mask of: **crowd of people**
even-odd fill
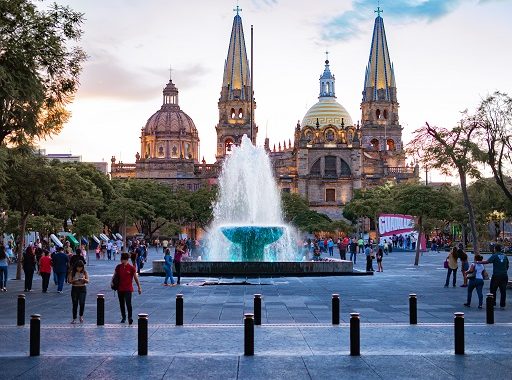
[[[394,244],[392,240],[385,239],[378,245],[377,241],[371,238],[355,237],[344,236],[336,239],[336,241],[331,237],[307,239],[303,240],[303,255],[308,259],[315,261],[322,260],[322,252],[330,257],[334,257],[334,247],[338,248],[339,255],[341,260],[347,260],[347,254],[349,255],[349,260],[357,264],[357,254],[364,255],[366,262],[366,271],[375,271],[373,267],[373,260],[377,260],[377,272],[383,272],[383,260],[384,256],[392,252]],[[397,236],[396,245],[399,241]]]

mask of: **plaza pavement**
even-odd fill
[[[54,378],[68,376],[75,378],[269,379],[388,378],[427,378],[440,379],[473,377],[503,379],[512,378],[512,306],[495,312],[496,325],[485,325],[485,310],[478,310],[476,292],[470,309],[461,306],[465,302],[466,288],[443,288],[446,271],[442,266],[446,253],[425,253],[421,258],[419,267],[413,267],[413,253],[394,252],[384,258],[384,272],[369,276],[344,277],[228,278],[183,278],[180,287],[163,287],[161,277],[141,277],[143,295],[134,295],[134,313],[149,313],[149,357],[137,357],[137,327],[118,324],[120,317],[115,293],[108,286],[115,262],[90,260],[91,283],[88,288],[84,325],[70,325],[71,303],[68,287],[63,294],[57,294],[52,283],[48,294],[40,293],[40,278],[36,278],[32,293],[26,293],[27,327],[16,327],[16,299],[23,287],[23,281],[8,281],[8,293],[0,293],[0,378]],[[255,328],[255,357],[243,357],[243,312],[252,312],[254,293],[263,294],[262,317],[263,326]],[[31,313],[41,314],[41,357],[28,358],[28,320]],[[453,312],[465,312],[466,356],[453,355]],[[349,312],[359,312],[361,316],[361,357],[349,357]],[[408,326],[408,293],[418,294],[418,326]],[[331,326],[331,296],[334,292],[341,295],[341,326]],[[183,327],[175,327],[175,296],[178,292],[184,295],[185,315]],[[96,327],[96,293],[105,293],[105,327]],[[252,285],[203,285],[207,283],[240,282],[246,280]],[[365,263],[360,255],[355,268],[363,271]],[[13,277],[15,268],[11,265],[9,278]],[[153,251],[149,259],[161,257]],[[483,294],[488,292],[488,281]]]

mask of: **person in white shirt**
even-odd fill
[[[111,240],[110,239],[107,243],[107,256],[108,260],[111,260],[112,256],[112,252],[113,244]]]
[[[480,263],[484,258],[480,255],[475,255],[474,260],[467,272],[468,281],[467,302],[463,305],[469,308],[471,304],[472,292],[476,288],[479,301],[478,309],[482,309],[483,299],[484,274],[485,269],[484,264]]]

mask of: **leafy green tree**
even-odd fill
[[[79,73],[86,56],[83,50],[73,44],[80,40],[82,32],[81,27],[84,15],[53,3],[47,10],[42,10],[30,0],[14,0],[0,2],[0,145],[7,143],[18,145],[32,142],[34,138],[43,138],[59,132],[69,117],[66,107],[71,101],[78,87]]]
[[[479,238],[476,223],[474,209],[469,196],[468,189],[468,177],[478,178],[480,174],[478,167],[473,156],[473,145],[472,141],[477,133],[477,123],[465,113],[465,118],[461,121],[459,125],[449,130],[448,129],[431,126],[427,123],[424,127],[420,128],[415,131],[415,137],[408,146],[408,151],[416,155],[424,166],[432,168],[438,169],[445,174],[450,174],[454,171],[458,174],[465,207],[467,211],[474,250],[475,254],[479,254]]]
[[[103,215],[105,219],[106,223],[121,223],[123,230],[122,234],[123,236],[123,247],[126,247],[126,233],[127,225],[135,223],[143,215],[151,213],[152,211],[150,207],[147,203],[124,197],[120,197],[115,199],[108,205],[107,209]]]
[[[21,265],[22,251],[24,244],[24,238],[28,219],[31,214],[38,214],[43,213],[47,210],[50,203],[53,188],[58,179],[56,171],[42,158],[37,156],[28,156],[17,159],[9,169],[9,177],[4,187],[10,209],[20,212],[19,229],[22,243],[18,245],[18,262],[16,275],[16,279],[21,279]]]
[[[73,226],[73,230],[77,235],[79,237],[88,237],[89,239],[93,235],[98,233],[102,230],[103,224],[95,215],[87,214],[83,214],[78,216]],[[90,243],[90,239],[88,240]]]
[[[28,231],[37,232],[41,235],[47,237],[52,233],[56,232],[62,229],[62,219],[54,217],[53,215],[45,214],[41,215],[32,215],[28,217],[26,230]]]
[[[416,217],[418,233],[418,241],[416,245],[416,251],[414,265],[419,265],[420,251],[420,240],[425,231],[425,222],[428,218],[435,219],[445,219],[448,214],[447,210],[451,209],[452,205],[451,200],[446,193],[428,186],[417,184],[404,184],[396,187],[393,195],[394,197],[393,207],[398,213],[411,215]]]
[[[217,197],[217,188],[215,187],[208,188],[204,187],[194,192],[190,192],[186,198],[191,208],[192,214],[192,221],[197,225],[203,229],[210,224],[213,218],[213,206],[215,201]]]

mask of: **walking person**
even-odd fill
[[[64,282],[66,278],[68,270],[69,258],[67,254],[64,251],[63,247],[59,247],[56,252],[52,259],[52,264],[53,270],[56,275],[57,279],[57,292],[62,294],[63,290]]]
[[[349,244],[350,250],[350,260],[353,261],[354,265],[356,264],[357,256],[357,246],[358,246],[355,238],[352,238],[350,245]]]
[[[508,282],[508,278],[509,260],[507,256],[502,252],[502,248],[500,244],[495,244],[495,253],[491,255],[489,259],[481,261],[480,264],[484,264],[493,263],[493,272],[490,284],[490,291],[494,297],[494,305],[496,306],[497,289],[500,288],[500,308],[504,309],[506,305],[506,290]]]
[[[165,278],[163,286],[169,286],[168,281],[169,278],[170,280],[170,286],[175,286],[175,282],[173,276],[172,270],[172,266],[173,260],[170,254],[170,249],[166,247],[165,251],[164,260],[164,265],[163,267],[166,275]]]
[[[377,272],[383,272],[383,268],[382,264],[383,256],[384,256],[383,251],[381,248],[379,248],[376,255],[376,259],[378,267]]]
[[[182,258],[185,253],[184,248],[185,250],[185,248],[184,244],[178,244],[175,251],[174,258],[174,263],[175,271],[177,278],[177,284],[180,285],[181,277],[181,264]]]
[[[367,244],[366,244],[364,249],[364,253],[366,257],[366,271],[369,272],[373,271],[372,264],[371,249],[369,245]]]
[[[142,291],[135,267],[129,263],[130,255],[123,252],[121,255],[121,263],[116,266],[112,282],[114,282],[114,277],[118,277],[118,285],[117,290],[121,314],[122,318],[121,323],[126,323],[126,310],[128,313],[128,321],[130,325],[133,323],[132,312],[132,306],[133,280],[136,284],[138,289],[138,294],[142,294]]]
[[[461,262],[461,270],[463,277],[464,281],[461,287],[467,287],[468,285],[467,272],[468,271],[470,266],[469,267],[468,257],[467,253],[464,251],[462,242],[458,246],[457,255]]]
[[[469,282],[467,293],[467,302],[463,305],[470,308],[473,290],[476,288],[479,301],[478,306],[479,309],[482,309],[483,299],[483,294],[484,278],[483,273],[485,269],[484,265],[480,263],[483,259],[482,255],[475,255],[475,262],[468,268],[467,275]]]
[[[446,259],[448,263],[447,273],[445,285],[444,286],[445,288],[449,286],[450,275],[453,273],[453,276],[452,281],[453,287],[456,287],[456,273],[458,268],[457,259],[457,248],[453,247]]]
[[[89,275],[85,269],[83,261],[78,260],[70,272],[68,276],[68,283],[72,285],[71,293],[72,303],[72,318],[71,325],[76,323],[78,307],[79,305],[79,319],[80,323],[84,323],[84,317],[83,319],[87,291],[86,286],[89,282]]]
[[[45,250],[44,251],[43,255],[41,258],[39,262],[39,268],[40,274],[42,278],[42,292],[46,294],[48,287],[52,269],[52,261],[49,255],[49,251]]]
[[[32,285],[33,281],[33,277],[36,265],[36,260],[33,246],[30,244],[26,249],[23,255],[23,269],[25,274],[25,278],[24,291],[27,292],[31,292]]]
[[[0,290],[4,292],[8,291],[7,290],[6,286],[7,282],[8,272],[8,259],[7,255],[6,250],[3,243],[0,243]]]
[[[332,239],[333,238],[329,238],[327,244],[329,256],[333,257],[334,247],[334,243]]]

